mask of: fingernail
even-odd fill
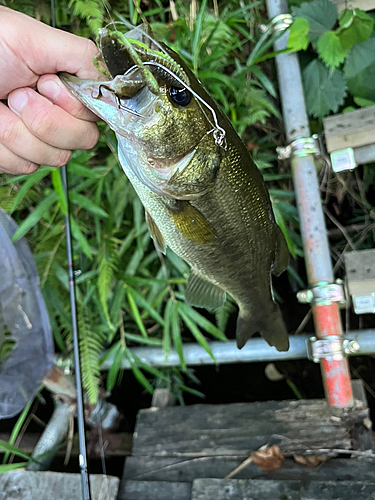
[[[62,88],[64,88],[63,84],[57,79],[53,79],[55,80],[46,80],[39,83],[38,88],[39,92],[46,97],[52,102],[55,102],[59,96],[60,93]]]
[[[27,92],[23,90],[19,90],[19,91],[13,93],[8,100],[8,104],[11,110],[15,112],[16,113],[20,113],[23,108],[24,107],[28,100],[28,94]]]

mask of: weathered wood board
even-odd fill
[[[375,105],[369,107],[360,109],[343,114],[334,115],[323,119],[324,130],[325,134],[327,151],[330,152],[348,148],[355,148],[361,146],[372,144],[375,142]]]
[[[249,457],[197,457],[193,458],[171,457],[139,457],[127,457],[125,466],[123,480],[144,481],[189,482],[199,478],[215,478],[222,479]],[[347,459],[333,458],[313,468],[300,464],[291,459],[287,459],[281,469],[265,472],[258,465],[250,464],[236,475],[234,479],[250,479],[301,480],[306,481],[317,480],[326,481],[330,480],[341,481],[375,481],[375,461],[360,459]]]
[[[21,470],[17,470],[0,474],[0,500],[49,500],[53,499],[62,500],[71,500],[81,498],[81,478],[80,474],[74,474],[51,472],[32,472]],[[116,500],[119,484],[119,478],[110,476],[98,475],[91,475],[90,480],[92,496],[92,500]]]
[[[336,6],[336,7],[339,13],[340,12],[345,9],[353,9],[357,8],[365,11],[374,10],[375,8],[375,0],[331,0]]]
[[[132,452],[134,456],[141,455],[191,457],[214,456],[247,456],[265,443],[278,444],[282,452],[287,456],[311,450],[333,448],[350,449],[352,445],[350,432],[355,423],[368,417],[368,409],[360,401],[355,409],[340,409],[329,407],[324,400],[304,400],[302,401],[290,401],[235,404],[229,405],[197,405],[185,407],[155,408],[139,411]]]
[[[193,486],[191,500],[273,500],[277,499],[290,500],[375,500],[375,482],[369,483],[344,481],[340,483],[329,481],[313,481],[306,484],[296,481],[240,480],[199,479],[194,481]]]
[[[118,500],[191,500],[191,494],[192,484],[185,482],[178,482],[178,483],[159,481],[150,481],[146,482],[140,481],[126,481],[120,489],[119,493]]]

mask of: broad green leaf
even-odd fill
[[[358,9],[346,9],[339,14],[339,23],[340,27],[336,31],[343,49],[347,49],[353,46],[353,45],[361,43],[367,40],[371,35],[374,24],[374,19],[367,13]]]
[[[151,394],[153,394],[153,388],[150,383],[149,381],[138,367],[137,365],[137,361],[136,360],[130,351],[131,350],[127,350],[126,349],[125,354],[130,363],[132,371],[135,377],[140,384]]]
[[[322,59],[328,66],[332,68],[336,68],[340,63],[344,61],[349,52],[349,48],[343,49],[342,47],[339,38],[335,32],[331,31],[327,31],[318,39],[317,44],[317,49],[319,54]]]
[[[356,104],[361,107],[366,107],[375,106],[375,101],[359,97],[355,96],[354,95],[353,99],[355,103]]]
[[[13,235],[12,242],[16,242],[21,238],[45,216],[49,209],[57,200],[57,194],[54,190],[53,192],[46,196],[28,216],[20,225]]]
[[[291,25],[289,30],[288,45],[288,49],[295,51],[306,50],[310,42],[309,35],[309,23],[307,19],[301,17],[297,17]]]
[[[320,36],[327,31],[332,29],[337,20],[337,13],[336,6],[329,0],[314,0],[314,1],[302,3],[300,7],[292,7],[292,13],[294,18],[304,18],[308,21],[310,29],[310,40],[313,42],[317,41]]]
[[[345,76],[347,79],[351,79],[364,72],[368,68],[375,64],[375,38],[371,38],[366,41],[360,44],[355,45],[351,50],[346,60],[344,71]],[[373,79],[370,83],[374,86]]]
[[[353,46],[349,55],[346,60],[344,71],[346,78],[347,78],[348,88],[351,94],[365,99],[375,100],[375,87],[374,83],[375,79],[375,38],[371,38],[360,44]]]
[[[337,112],[340,105],[343,104],[346,94],[346,84],[342,73],[335,69],[331,74],[330,71],[321,61],[315,59],[307,65],[303,72],[303,78],[307,112],[314,117],[321,118],[329,114],[330,111]]]

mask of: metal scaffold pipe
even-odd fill
[[[296,144],[291,155],[291,166],[299,213],[308,281],[312,290],[319,289],[324,292],[324,287],[333,283],[333,273],[326,230],[313,154],[303,145],[307,145],[311,134],[305,104],[301,73],[297,53],[276,55],[276,62],[283,115],[288,144]],[[343,357],[339,360],[328,360],[323,358],[321,362],[322,374],[327,400],[330,405],[340,407],[350,406],[353,402],[353,397],[347,360]],[[312,305],[316,335],[320,339],[336,338],[342,336],[342,329],[340,316],[337,303],[324,298],[324,293],[319,293],[320,300],[313,300]],[[283,20],[282,15],[288,14],[288,8],[286,0],[266,0],[269,18],[276,24],[277,18]],[[287,48],[288,33],[286,32],[275,42],[274,47],[277,52]]]
[[[197,343],[183,344],[183,354],[186,365],[195,366],[212,365],[216,363],[221,364],[280,361],[301,359],[305,359],[309,356],[307,346],[311,335],[305,334],[296,336],[289,336],[290,348],[287,352],[279,351],[268,345],[262,338],[251,338],[241,350],[238,349],[235,341],[224,342],[216,341],[210,342],[209,346],[214,356],[215,360]],[[137,347],[131,348],[131,352],[146,364],[157,367],[163,367],[180,366],[180,359],[178,353],[172,348],[167,358],[161,347]],[[375,330],[360,330],[347,333],[346,340],[347,344],[346,349],[348,355],[375,355]],[[101,365],[101,370],[109,370],[114,361],[114,356],[105,356],[105,360]],[[121,362],[121,369],[130,369],[131,365],[128,359],[124,358]]]

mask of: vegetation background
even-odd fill
[[[199,381],[184,363],[182,348],[184,342],[196,341],[211,355],[208,340],[234,338],[233,318],[237,309],[229,297],[224,307],[214,315],[187,306],[184,301],[184,288],[188,274],[188,265],[170,251],[165,259],[157,254],[147,229],[142,205],[117,162],[115,137],[104,123],[100,123],[100,142],[90,151],[75,151],[68,165],[70,217],[72,231],[78,307],[81,354],[84,382],[90,401],[95,403],[101,386],[111,392],[122,376],[121,359],[130,361],[134,377],[151,394],[155,386],[169,387],[183,403],[183,392],[203,396],[196,388]],[[98,29],[114,20],[122,32],[145,20],[150,23],[157,38],[179,52],[230,118],[264,176],[269,188],[277,220],[286,237],[292,258],[288,273],[274,285],[290,332],[301,332],[310,316],[307,306],[296,306],[295,292],[306,284],[298,216],[288,162],[277,159],[276,146],[285,146],[272,45],[278,35],[269,30],[264,2],[227,1],[139,0],[118,1],[92,0],[56,0],[55,5],[56,26],[95,40]],[[373,15],[361,12],[347,11],[340,18],[330,0],[315,0],[303,3],[293,0],[291,6],[295,20],[291,28],[290,51],[299,50],[312,131],[322,132],[322,118],[330,113],[343,112],[374,103],[375,40]],[[64,218],[67,208],[59,169],[42,167],[32,175],[13,177],[3,175],[0,179],[0,205],[20,224],[15,238],[26,237],[34,253],[57,349],[69,363],[72,352],[72,339],[67,269]],[[374,188],[375,170],[371,165],[361,166],[352,173],[334,176],[327,163],[322,159],[318,164],[320,183],[337,277],[343,274],[342,254],[345,250],[373,248],[375,236]],[[177,350],[181,362],[180,369],[162,370],[146,365],[130,349],[139,345],[161,346],[167,356],[172,346]],[[5,4],[49,24],[51,19],[50,3],[45,0],[6,0]],[[372,317],[354,317],[348,312],[345,319],[347,329],[375,325]],[[370,392],[375,379],[368,361],[364,358],[355,370],[367,380]],[[100,370],[103,350],[113,359],[112,367],[104,377]]]

